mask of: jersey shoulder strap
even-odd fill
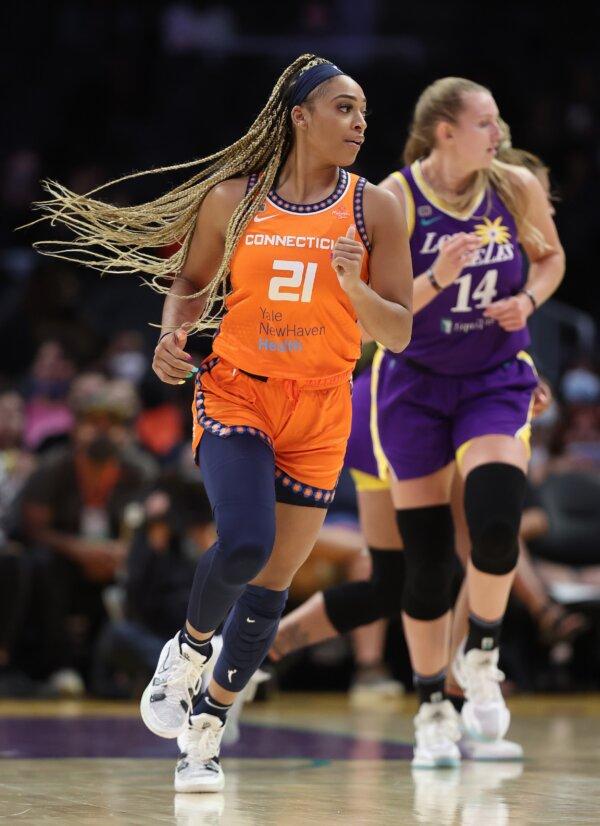
[[[409,238],[411,238],[414,231],[415,223],[415,203],[413,193],[409,183],[404,171],[393,171],[392,176],[401,188],[403,193],[407,225]]]
[[[359,177],[356,181],[354,190],[353,201],[354,222],[361,239],[368,252],[371,252],[371,244],[367,234],[365,225],[363,200],[364,194],[364,189],[367,182],[364,177]]]

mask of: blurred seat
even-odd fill
[[[593,316],[585,311],[577,309],[555,299],[551,299],[543,304],[530,318],[528,322],[532,343],[531,349],[538,371],[548,379],[552,385],[556,386],[563,371],[568,364],[577,357],[594,355],[597,331]]]
[[[600,479],[596,474],[579,472],[550,475],[538,488],[539,501],[549,518],[549,529],[547,534],[531,544],[531,549],[535,554],[551,561],[573,566],[600,565]]]

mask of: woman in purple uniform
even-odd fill
[[[461,78],[443,78],[425,89],[417,104],[405,153],[406,168],[389,176],[382,184],[403,203],[410,231],[413,265],[415,322],[412,342],[401,357],[381,350],[374,360],[371,383],[374,406],[369,416],[379,476],[389,473],[397,523],[405,545],[406,576],[402,607],[421,708],[416,718],[415,766],[455,765],[458,761],[456,713],[443,694],[449,651],[451,576],[454,559],[454,532],[450,507],[450,485],[456,468],[464,481],[464,505],[472,546],[467,578],[470,614],[468,635],[454,663],[454,672],[467,695],[462,714],[466,731],[476,738],[501,741],[508,728],[510,718],[498,686],[503,676],[497,667],[500,629],[518,557],[517,541],[529,451],[528,442],[533,392],[539,380],[524,348],[528,345],[527,318],[558,287],[564,271],[564,259],[545,192],[534,174],[522,167],[501,162],[496,158],[501,136],[497,107],[489,90]],[[353,434],[349,447],[349,465],[363,469],[362,450]],[[379,551],[394,537],[381,519]],[[519,243],[531,264],[524,280]],[[335,599],[325,602],[329,619],[336,613]],[[389,582],[390,575],[374,557],[374,567]]]
[[[373,435],[376,452],[390,469],[392,498],[405,548],[406,578],[403,599],[404,622],[421,708],[416,720],[415,765],[439,765],[458,761],[453,707],[443,697],[451,617],[451,573],[454,560],[454,533],[450,505],[450,488],[455,464],[464,482],[464,509],[473,549],[466,573],[470,615],[468,634],[452,666],[466,697],[461,716],[468,734],[488,740],[502,739],[511,719],[500,690],[501,673],[497,667],[501,625],[518,558],[518,532],[525,490],[533,393],[538,381],[531,359],[523,350],[529,343],[526,318],[557,289],[564,272],[564,257],[542,185],[530,171],[495,159],[502,134],[496,105],[490,91],[468,80],[447,77],[429,86],[419,98],[404,155],[407,166],[382,184],[404,202],[410,232],[413,265],[415,322],[412,342],[401,357],[385,352],[375,376],[376,431]],[[525,249],[530,265],[525,281],[519,244]]]

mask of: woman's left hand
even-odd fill
[[[495,319],[502,328],[508,332],[513,332],[521,329],[526,326],[527,320],[533,311],[533,306],[531,301],[527,295],[522,293],[511,297],[500,300],[489,305],[484,312],[484,316],[490,318]]]
[[[342,288],[347,291],[357,284],[360,280],[364,250],[363,244],[355,239],[356,233],[356,227],[352,224],[348,229],[345,236],[340,236],[336,241],[334,245],[332,259],[332,265],[336,272]]]

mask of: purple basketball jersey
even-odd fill
[[[522,256],[518,245],[516,224],[510,212],[493,189],[484,192],[479,202],[468,216],[459,217],[446,211],[423,179],[420,162],[416,162],[395,175],[403,186],[409,225],[414,225],[410,241],[414,276],[422,274],[433,264],[439,252],[440,242],[459,232],[475,233],[482,241],[474,262],[465,267],[456,281],[437,296],[414,316],[412,340],[402,355],[437,373],[448,375],[464,375],[488,370],[509,359],[529,344],[529,335],[526,328],[516,332],[505,332],[494,319],[485,318],[483,312],[490,303],[517,294],[524,284]]]

